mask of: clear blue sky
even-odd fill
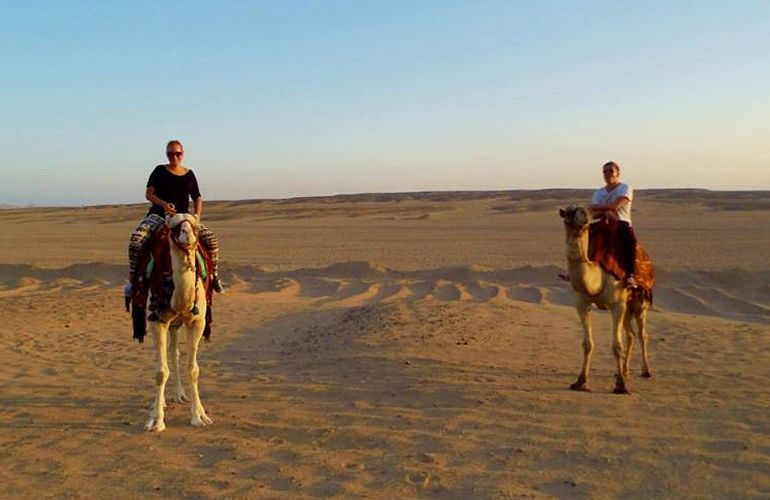
[[[147,176],[154,165],[163,162],[165,141],[176,137],[186,144],[186,164],[196,172],[205,200],[346,193],[448,189],[488,189],[597,186],[601,184],[600,165],[610,158],[620,163],[624,180],[637,187],[704,187],[716,189],[770,189],[770,1],[599,2],[557,1],[314,1],[184,2],[2,2],[0,10],[0,204],[81,204],[142,201]]]

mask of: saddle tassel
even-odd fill
[[[194,266],[195,282],[194,286],[195,288],[195,293],[194,304],[191,310],[192,315],[196,316],[200,313],[197,302],[198,298],[198,291],[197,286],[199,277],[198,272],[198,263],[196,257]]]

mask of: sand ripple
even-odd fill
[[[349,261],[320,268],[303,268],[290,271],[268,271],[257,266],[223,264],[223,276],[233,292],[250,294],[265,300],[309,301],[319,307],[328,305],[352,307],[383,302],[435,300],[441,302],[519,302],[570,307],[574,302],[574,296],[568,285],[557,278],[558,267],[550,266],[497,269],[475,266],[400,271],[370,262]],[[714,316],[747,321],[770,322],[770,297],[767,291],[770,272],[749,272],[739,269],[729,272],[685,271],[669,272],[660,269],[655,294],[655,308],[659,311],[698,315]],[[124,266],[101,263],[73,265],[57,269],[48,269],[27,265],[0,265],[0,297],[53,293],[64,290],[79,291],[122,286],[125,272]]]

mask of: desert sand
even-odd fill
[[[658,279],[650,322],[652,379],[640,379],[637,352],[628,396],[611,394],[614,374],[608,313],[595,311],[595,349],[590,393],[569,391],[582,363],[582,334],[569,287],[555,276],[565,268],[564,232],[556,209],[589,198],[585,190],[388,194],[263,201],[206,202],[203,221],[219,235],[226,294],[215,297],[213,335],[200,354],[202,400],[214,423],[202,429],[189,426],[189,406],[169,402],[164,433],[143,431],[154,389],[154,344],[134,342],[121,294],[126,271],[126,239],[146,210],[145,205],[0,209],[0,498],[264,497],[269,498],[607,498],[768,498],[770,489],[770,192],[638,191],[634,219],[638,237],[656,261]]]

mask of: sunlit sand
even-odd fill
[[[205,203],[203,221],[219,235],[227,294],[215,297],[213,342],[201,345],[201,394],[214,423],[203,429],[190,427],[189,405],[169,403],[163,435],[143,431],[154,388],[154,346],[132,342],[129,317],[121,307],[127,239],[146,206],[0,209],[0,427],[0,497],[135,497],[151,494],[169,497],[430,497],[471,498],[560,497],[766,497],[770,491],[770,363],[770,241],[768,193],[638,191],[635,203],[635,231],[656,262],[658,277],[650,319],[652,379],[641,379],[638,353],[634,355],[628,396],[612,394],[614,371],[608,313],[596,312],[592,393],[569,391],[582,363],[582,332],[568,285],[556,277],[565,268],[563,227],[557,208],[588,199],[588,191],[556,190],[535,192],[433,193]]]

